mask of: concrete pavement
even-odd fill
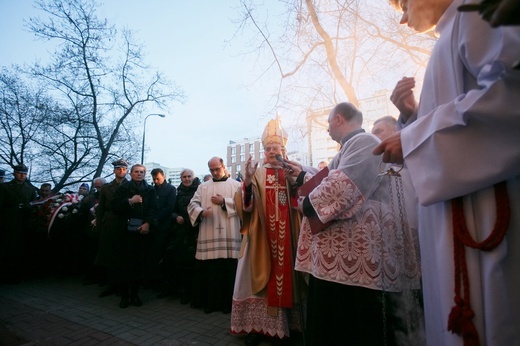
[[[29,280],[16,285],[0,285],[0,346],[33,345],[53,346],[70,345],[172,345],[219,345],[226,346],[243,345],[245,337],[232,335],[229,330],[230,315],[217,312],[206,314],[202,311],[180,304],[179,300],[156,298],[157,291],[141,289],[140,296],[144,304],[140,307],[119,308],[120,298],[115,296],[99,298],[98,295],[102,289],[97,285],[83,286],[79,277],[69,277],[63,278],[45,277],[47,278]]]

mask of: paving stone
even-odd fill
[[[143,307],[137,308],[120,309],[118,305],[120,298],[115,296],[102,298],[97,297],[102,289],[95,285],[83,286],[79,277],[55,278],[50,277],[37,279],[15,285],[0,285],[0,292],[0,332],[0,345],[16,346],[21,345],[57,346],[66,345],[99,345],[108,346],[153,345],[169,346],[184,345],[222,345],[235,346],[243,344],[243,340],[229,334],[229,315],[215,313],[210,315],[181,304],[176,300],[156,298],[156,292],[144,289],[140,296],[144,303]],[[6,342],[7,338],[12,341]]]

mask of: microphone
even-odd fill
[[[276,154],[278,155],[275,155],[276,160],[280,162],[283,166],[284,168],[289,169],[291,173],[293,172],[292,168],[286,163],[280,154]]]

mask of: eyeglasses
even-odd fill
[[[224,167],[220,166],[220,167],[214,168],[209,168],[209,171],[212,172],[217,172]]]

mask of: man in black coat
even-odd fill
[[[173,234],[172,227],[172,214],[176,199],[176,188],[166,181],[164,171],[160,168],[156,168],[151,171],[151,175],[153,179],[155,192],[157,197],[158,207],[158,215],[157,219],[158,223],[154,230],[150,235],[152,239],[153,249],[150,255],[149,269],[147,279],[149,287],[158,287],[162,282],[162,277],[160,269],[160,263],[165,253],[166,248]]]
[[[25,272],[31,264],[29,261],[28,245],[31,244],[33,234],[30,222],[30,202],[34,201],[37,196],[35,187],[27,181],[28,167],[22,164],[14,166],[14,179],[9,182],[0,184],[0,209],[2,224],[0,232],[0,281],[8,283],[18,283]]]
[[[96,209],[96,227],[99,233],[99,249],[95,260],[95,264],[105,269],[106,273],[106,279],[108,282],[108,287],[101,292],[99,296],[103,297],[118,293],[118,288],[114,281],[115,273],[111,273],[110,269],[117,260],[116,243],[121,227],[124,227],[125,222],[114,213],[111,203],[115,192],[117,188],[128,180],[126,179],[128,164],[124,159],[120,159],[111,163],[114,167],[113,171],[115,176],[113,181],[102,186],[99,196],[99,203]]]

